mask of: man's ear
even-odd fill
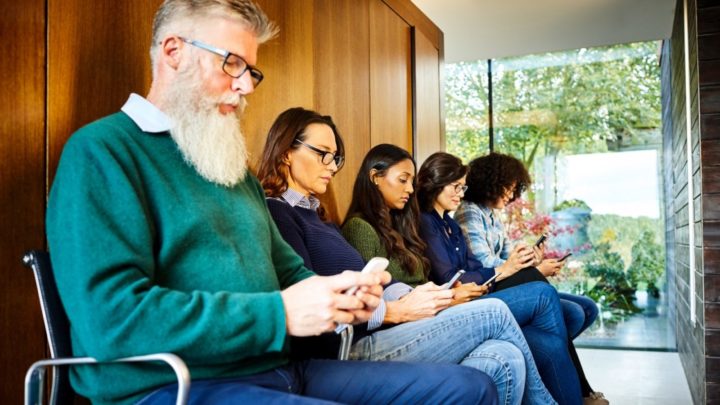
[[[161,45],[160,43],[161,62],[171,67],[172,69],[177,70],[178,67],[182,58],[182,49],[185,44],[178,36],[168,36],[162,40]]]

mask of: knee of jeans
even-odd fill
[[[526,371],[526,365],[524,356],[521,350],[511,343],[505,341],[493,340],[487,340],[480,345],[474,350],[463,360],[462,364],[480,369],[490,375],[496,381],[502,381],[509,379],[515,383],[519,382],[524,383]]]

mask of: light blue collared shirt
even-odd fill
[[[173,122],[169,117],[153,104],[143,97],[135,93],[131,93],[128,99],[121,109],[125,113],[129,116],[142,131],[149,133],[160,133],[170,131],[173,126]]]
[[[282,194],[281,198],[287,202],[291,207],[299,206],[299,207],[316,211],[320,205],[320,201],[316,197],[311,195],[307,196],[295,190],[289,188]]]

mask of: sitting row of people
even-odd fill
[[[247,169],[247,151],[240,127],[245,100],[265,78],[256,66],[259,46],[277,33],[277,28],[252,0],[164,0],[154,18],[151,51],[153,79],[146,99],[133,93],[120,111],[79,129],[65,145],[49,196],[46,221],[48,244],[58,290],[70,322],[73,354],[103,360],[159,352],[174,352],[186,361],[191,375],[190,403],[442,403],[467,404],[530,403],[576,404],[582,402],[578,376],[567,348],[568,336],[558,295],[547,283],[534,281],[503,290],[464,283],[446,289],[428,280],[435,277],[417,226],[418,208],[414,187],[415,164],[408,153],[388,144],[374,148],[365,159],[343,231],[349,243],[334,226],[325,222],[314,198],[323,193],[343,161],[342,141],[330,119],[307,111],[290,112],[275,124],[260,171],[262,184]],[[74,367],[70,379],[75,390],[98,404],[175,404],[174,372],[157,364],[102,364]],[[330,332],[340,323],[360,324],[351,352],[354,362],[320,358],[322,354],[292,348],[317,346],[307,341],[289,341]],[[502,281],[539,254],[525,249],[506,265],[493,267]],[[366,260],[382,253],[390,259],[390,272],[359,273]]]
[[[457,157],[438,152],[426,160],[415,180],[415,164],[411,155],[397,146],[385,144],[372,148],[365,157],[355,181],[351,204],[341,231],[326,219],[318,197],[327,191],[329,183],[343,164],[344,148],[341,136],[330,118],[302,108],[294,108],[281,113],[270,130],[257,174],[268,197],[268,208],[284,238],[304,260],[306,266],[321,275],[334,275],[347,269],[358,270],[373,257],[388,257],[393,284],[386,288],[383,301],[364,329],[360,329],[351,351],[354,359],[454,362],[479,368],[493,377],[502,403],[519,403],[521,397],[529,403],[552,403],[551,395],[560,403],[579,403],[581,397],[577,371],[567,347],[568,335],[558,294],[541,275],[533,279],[517,277],[538,259],[536,251],[521,245],[513,253],[513,258],[495,267],[484,267],[468,250],[459,227],[446,213],[457,209],[465,186],[465,167]],[[336,346],[329,343],[331,336],[294,343],[295,352],[307,356],[331,356]],[[504,319],[497,319],[498,307],[509,312],[523,332],[509,330]],[[442,286],[459,269],[466,269],[465,283],[459,283],[446,290]],[[512,369],[512,347],[520,350],[522,356],[514,356],[523,367]]]

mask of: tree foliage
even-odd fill
[[[520,159],[529,167],[538,156],[555,154],[561,151],[569,153],[605,152],[626,144],[642,143],[648,129],[660,128],[660,69],[657,57],[657,42],[646,42],[504,59],[493,61],[493,97],[495,150],[511,154]],[[448,151],[466,159],[487,152],[488,124],[487,61],[448,64],[446,75],[447,80],[446,103]]]

